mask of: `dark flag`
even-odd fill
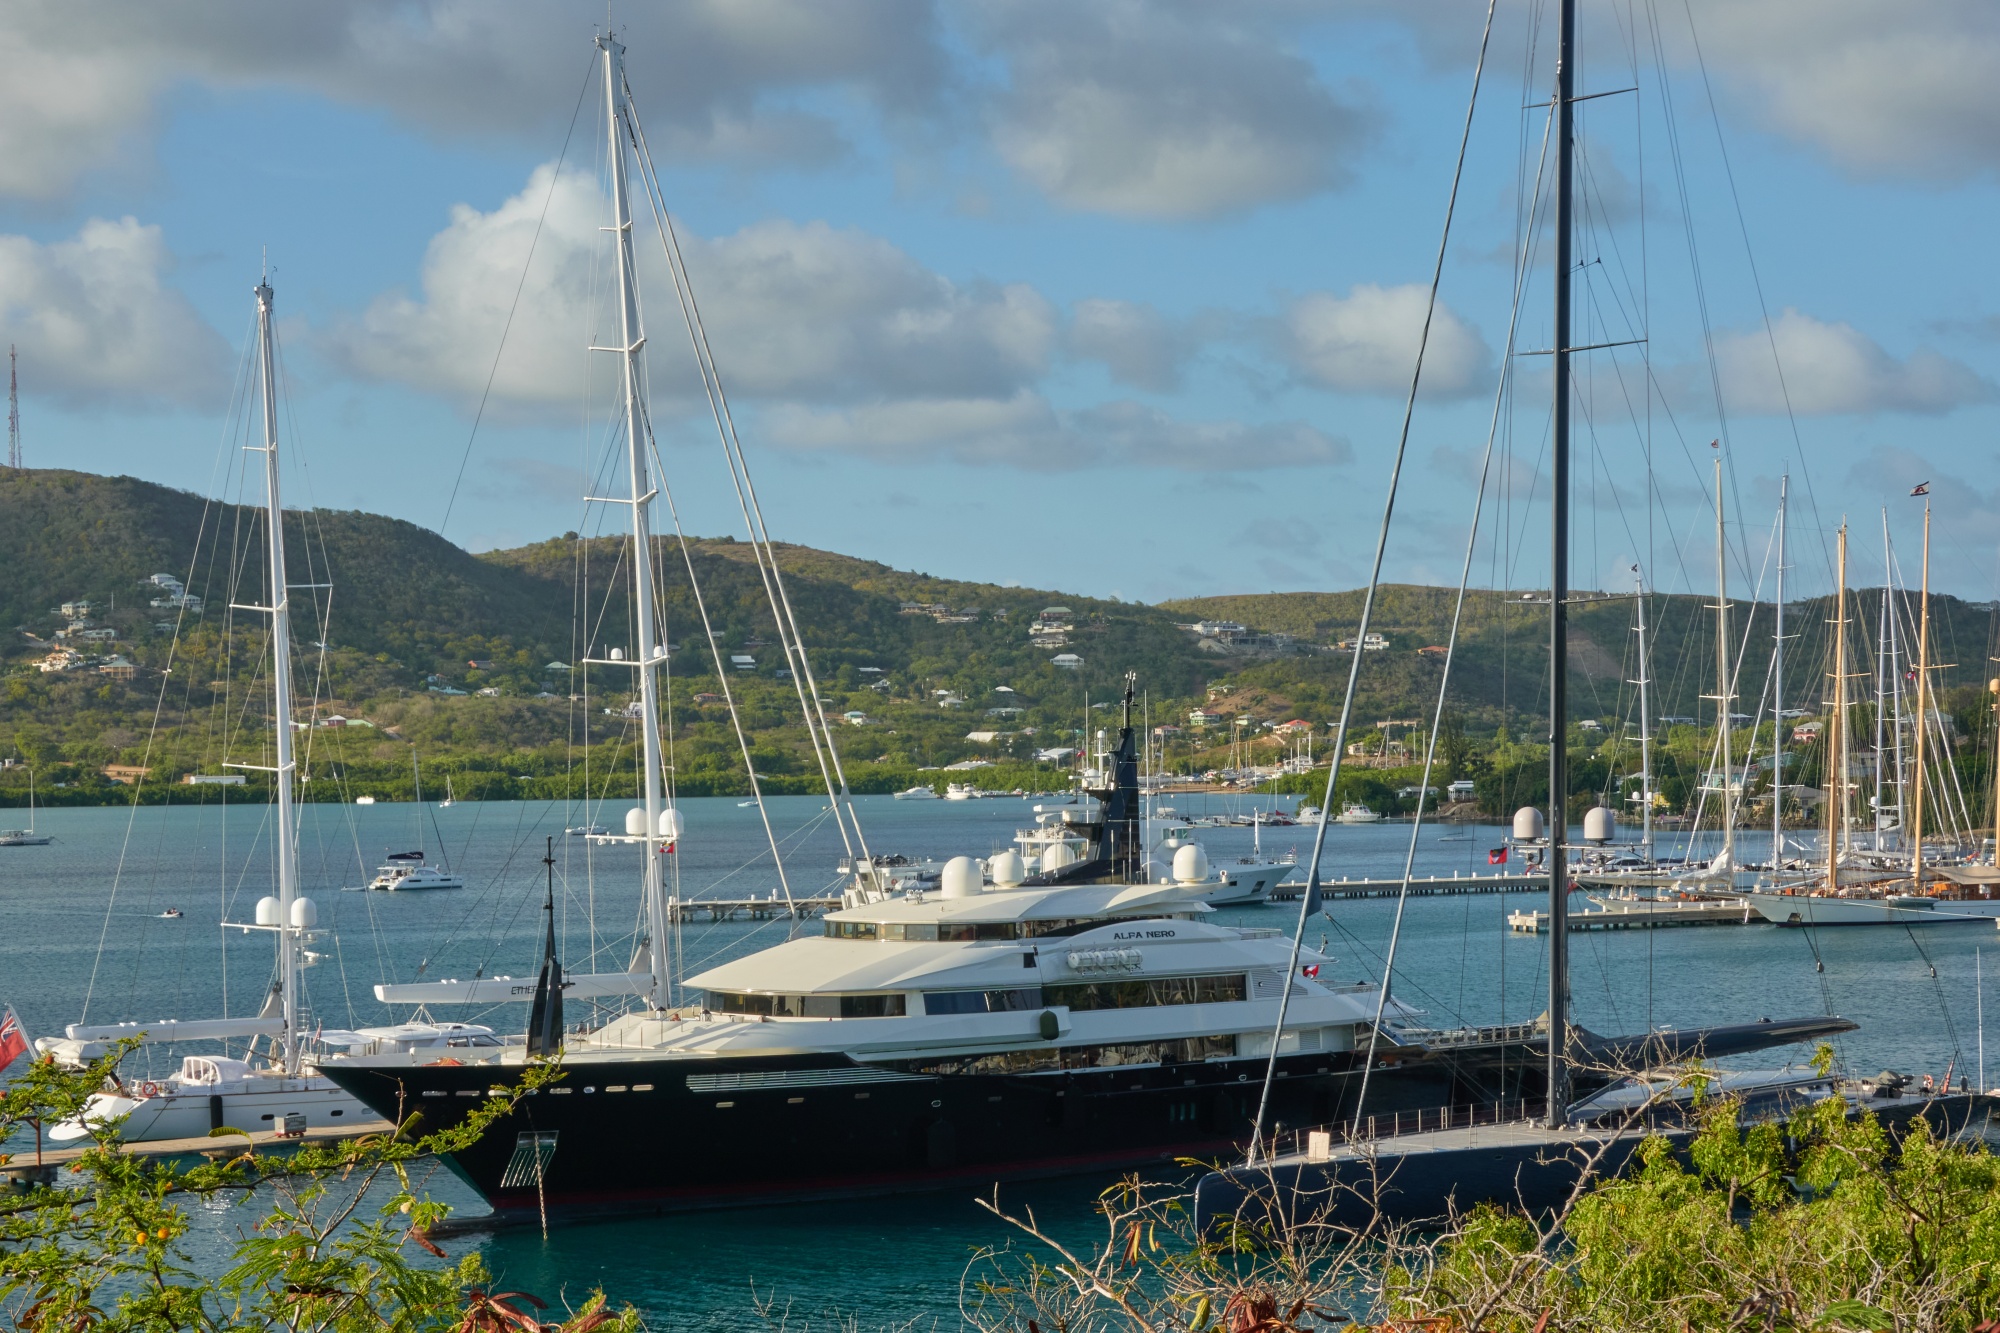
[[[1930,483],[1927,481],[1912,489],[1910,495],[1914,497],[1921,496],[1928,496]]]
[[[1509,847],[1504,846],[1489,850],[1489,865],[1503,865],[1507,863],[1509,855]]]

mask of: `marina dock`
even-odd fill
[[[130,1142],[121,1146],[121,1152],[134,1157],[155,1158],[202,1155],[219,1160],[239,1155],[246,1151],[265,1151],[332,1142],[392,1132],[395,1127],[386,1121],[370,1120],[347,1124],[309,1128],[303,1135],[289,1138],[270,1130],[225,1135]],[[10,1156],[0,1153],[0,1190],[25,1188],[37,1183],[54,1184],[61,1169],[73,1163],[97,1145],[90,1143],[78,1146],[43,1147],[38,1153],[32,1144],[16,1148]]]
[[[766,897],[681,899],[671,899],[668,904],[669,918],[676,924],[698,919],[713,922],[743,919],[766,920],[785,915],[804,918],[838,909],[842,900],[838,894],[795,897],[789,903],[776,892]]]
[[[1744,899],[1719,900],[1615,900],[1568,914],[1567,927],[1570,932],[1599,930],[1652,929],[1675,927],[1763,924],[1766,920]],[[1550,927],[1546,910],[1510,912],[1507,923],[1514,933],[1546,933]]]
[[[1432,876],[1412,876],[1408,882],[1410,897],[1516,892],[1541,892],[1547,890],[1548,878],[1545,874],[1482,874],[1467,872]],[[1321,880],[1321,896],[1330,899],[1354,899],[1396,897],[1403,891],[1404,881],[1401,877],[1377,879]],[[1273,886],[1270,896],[1273,901],[1294,901],[1304,893],[1305,885],[1301,877]]]

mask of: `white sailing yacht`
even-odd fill
[[[272,344],[273,290],[264,280],[256,287],[263,444],[247,447],[264,455],[268,605],[238,608],[271,616],[274,764],[227,764],[270,773],[275,799],[273,846],[278,892],[257,902],[254,923],[225,923],[243,931],[269,932],[277,945],[275,975],[264,1005],[255,1017],[69,1025],[63,1038],[37,1040],[36,1049],[64,1064],[78,1067],[103,1054],[112,1043],[135,1037],[147,1043],[250,1040],[249,1056],[186,1055],[179,1070],[159,1081],[127,1081],[114,1074],[112,1086],[92,1097],[79,1118],[53,1127],[50,1137],[62,1141],[84,1138],[93,1124],[123,1120],[122,1133],[130,1141],[199,1137],[221,1127],[253,1131],[286,1128],[288,1116],[302,1116],[305,1128],[324,1128],[373,1118],[358,1100],[319,1073],[308,1052],[310,1042],[302,1008],[302,971],[314,960],[305,947],[317,938],[317,905],[299,892],[299,856],[292,784],[295,772],[289,601],[285,556]],[[389,1048],[500,1042],[489,1030],[468,1025],[417,1025],[406,1030],[327,1034],[352,1047]]]
[[[29,771],[30,785],[30,799],[28,809],[28,827],[24,829],[14,829],[0,830],[0,847],[48,846],[52,841],[52,836],[37,833],[35,827],[35,777],[32,766]]]

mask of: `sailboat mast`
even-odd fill
[[[295,767],[292,717],[289,615],[279,465],[272,322],[274,293],[267,281],[261,281],[255,289],[258,313],[259,367],[264,444],[249,448],[265,453],[266,513],[274,702],[276,816],[274,846],[278,883],[279,922],[277,931],[283,1023],[281,1058],[286,1073],[297,1073],[301,1055],[298,1035],[299,940],[292,920],[299,882],[293,806],[292,775]]]
[[[645,340],[638,304],[628,186],[622,47],[608,31],[596,40],[603,54],[620,325],[621,382],[628,447],[629,499],[632,520],[634,621],[638,640],[634,647],[641,706],[645,826],[644,893],[649,932],[650,1004],[656,1010],[667,1008],[670,997],[669,926],[664,884],[662,811],[664,807],[657,671],[666,654],[655,628],[655,592],[649,517],[654,488],[649,484],[641,361]]]
[[[1915,892],[1921,892],[1923,885],[1923,853],[1926,735],[1928,728],[1928,640],[1929,604],[1928,587],[1931,515],[1930,501],[1927,494],[1924,515],[1920,602],[1915,741],[1912,877]]]
[[[1847,527],[1844,521],[1837,534],[1837,589],[1834,625],[1834,708],[1825,740],[1828,824],[1827,839],[1827,893],[1835,893],[1838,887],[1837,872],[1845,800],[1847,772],[1844,760],[1846,717],[1846,663],[1845,656]]]
[[[1772,822],[1770,873],[1775,877],[1779,872],[1783,857],[1782,818],[1783,766],[1783,663],[1785,588],[1785,546],[1789,476],[1782,476],[1778,521],[1776,587],[1773,662]]]
[[[1571,307],[1575,37],[1576,0],[1558,0],[1556,119],[1557,181],[1554,232],[1553,388],[1552,419],[1549,740],[1549,816],[1547,826],[1547,864],[1550,880],[1547,1123],[1555,1129],[1566,1124],[1569,1087],[1567,1060],[1568,1033],[1567,828],[1567,619],[1570,475]]]
[[[1635,683],[1639,692],[1641,764],[1642,845],[1646,858],[1651,860],[1653,845],[1653,792],[1650,748],[1651,734],[1648,688],[1650,683],[1645,614],[1645,592],[1643,574],[1635,567],[1635,602],[1637,609],[1638,662],[1640,674]]]
[[[1994,848],[1993,866],[2000,867],[2000,678],[1991,678],[1988,683],[1988,691],[1993,699],[1995,739],[1993,786],[1994,790],[1993,811]]]
[[[1735,867],[1734,844],[1735,807],[1732,777],[1733,759],[1731,732],[1728,641],[1730,632],[1726,586],[1726,547],[1722,463],[1719,455],[1714,461],[1718,601],[1716,605],[1717,659],[1716,701],[1721,768],[1721,812],[1724,862],[1733,876]]]
[[[1890,658],[1889,617],[1890,588],[1887,567],[1886,508],[1883,512],[1885,569],[1885,580],[1878,609],[1878,635],[1874,730],[1874,775],[1873,850],[1880,852],[1883,848],[1886,784],[1884,726],[1894,668]]]

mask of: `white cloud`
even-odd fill
[[[1182,421],[1149,406],[1119,400],[1074,412],[1059,412],[1038,394],[1024,390],[1005,399],[905,400],[827,411],[782,406],[766,414],[763,433],[778,447],[853,453],[899,461],[938,461],[1051,468],[1138,466],[1214,471],[1337,465],[1352,458],[1348,443],[1300,422],[1252,424],[1232,421]]]
[[[293,87],[388,112],[428,131],[479,137],[561,128],[575,100],[605,11],[584,0],[321,0],[299,6],[247,0],[97,0],[84,8],[58,0],[14,0],[0,15],[0,192],[54,198],[150,127],[156,102],[180,81],[196,80],[223,87]],[[664,153],[822,164],[839,155],[843,140],[832,119],[786,101],[801,90],[846,89],[895,115],[930,107],[943,84],[944,64],[929,0],[681,0],[671,5],[630,5],[617,15],[633,84],[655,148]]]
[[[1817,145],[1844,166],[1869,173],[1952,178],[2000,167],[2000,140],[1992,130],[2000,118],[2000,9],[1987,0],[1931,0],[1916,5],[1896,0],[1698,0],[1693,13],[1703,55],[1728,85],[1749,95],[1772,125],[1793,138]],[[1664,33],[1684,58],[1693,55],[1685,18],[1663,24]]]
[[[714,240],[682,235],[686,260],[725,384],[733,395],[845,401],[881,394],[947,398],[1004,396],[1045,372],[1057,338],[1054,308],[1031,287],[977,282],[960,285],[928,270],[887,241],[855,230],[774,219]],[[616,342],[602,292],[609,275],[600,226],[606,206],[594,183],[566,174],[549,195],[550,167],[543,167],[522,192],[488,213],[460,205],[426,251],[420,295],[388,293],[327,337],[338,359],[360,374],[476,398],[485,385],[545,200],[549,210],[493,388],[502,403],[573,403],[582,391],[585,341]],[[636,237],[643,289],[654,297],[646,315],[655,388],[669,395],[700,391],[657,239],[642,226]]]
[[[1009,85],[992,106],[992,136],[1003,158],[1038,190],[1071,208],[1130,216],[1180,218],[1231,214],[1317,193],[1347,180],[1346,161],[1368,137],[1369,117],[1325,88],[1309,63],[1266,35],[1239,26],[1228,7],[1173,7],[1128,0],[1013,0],[983,14],[983,36],[1005,59]]]
[[[1406,394],[1415,368],[1429,290],[1414,283],[1389,288],[1361,283],[1345,297],[1313,292],[1297,300],[1282,319],[1278,337],[1280,355],[1299,379],[1325,387],[1354,393]],[[1428,395],[1454,396],[1476,391],[1489,380],[1491,353],[1478,331],[1440,301],[1433,317],[1425,357],[1423,388]]]
[[[1179,387],[1185,362],[1199,349],[1199,339],[1191,328],[1176,324],[1150,305],[1117,300],[1086,299],[1074,306],[1069,347],[1075,355],[1103,363],[1117,380],[1138,388],[1166,392]]]
[[[210,407],[226,394],[231,353],[226,342],[163,277],[174,265],[160,228],[127,217],[117,221],[90,219],[73,238],[44,245],[22,236],[0,236],[0,341],[20,345],[23,377],[30,393],[50,395],[73,407],[164,405]]]
[[[1770,339],[1760,330],[1729,333],[1716,339],[1716,352],[1725,404],[1733,412],[1776,415],[1788,410],[1804,415],[1887,412],[1942,413],[1967,404],[1992,400],[2000,390],[1965,364],[1924,347],[1899,360],[1849,324],[1825,322],[1789,308],[1773,322]],[[1772,357],[1772,340],[1783,373],[1782,384]]]

